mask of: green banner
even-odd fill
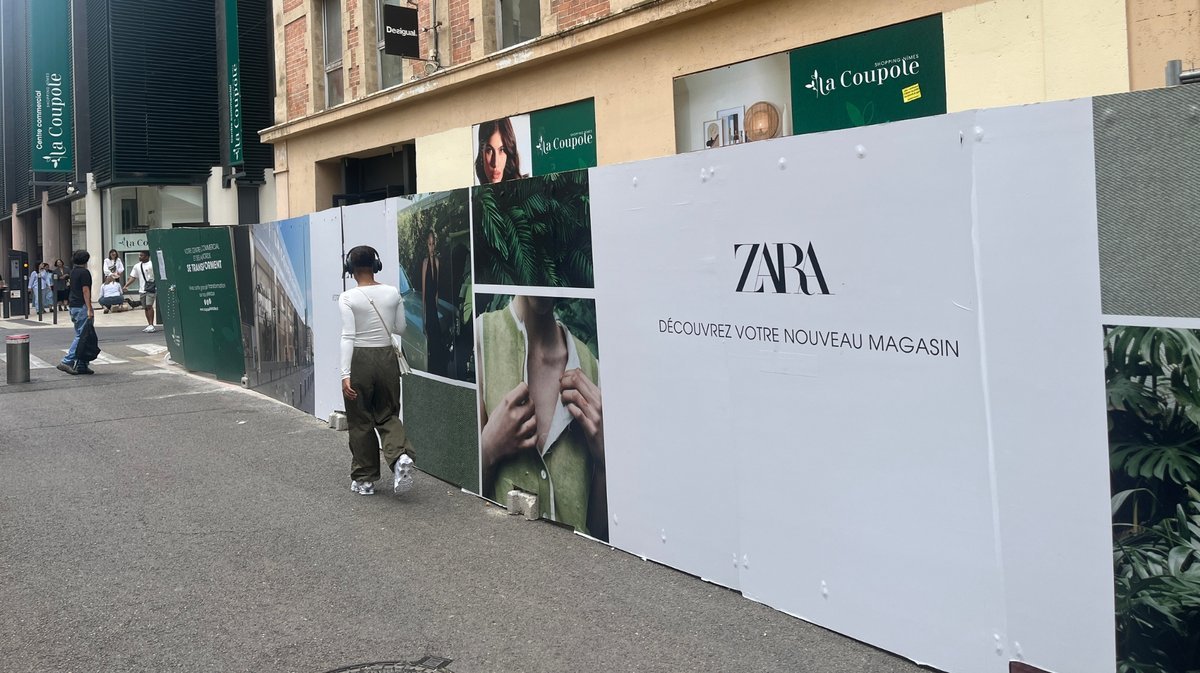
[[[229,149],[230,165],[243,165],[242,98],[240,71],[240,57],[237,0],[225,0],[225,38],[229,117]]]
[[[530,129],[533,175],[542,175],[597,166],[595,108],[594,98],[530,113]]]
[[[895,121],[946,113],[945,56],[941,14],[790,51],[791,93],[794,134],[801,134]]]
[[[73,172],[73,130],[71,20],[69,0],[37,0],[29,2],[30,52],[30,79],[32,107],[32,170],[38,172]]]
[[[233,260],[233,245],[229,229],[222,227],[206,228],[152,229],[148,232],[151,249],[155,252],[158,300],[163,303],[163,315],[168,347],[174,360],[190,370],[208,372],[223,380],[239,382],[245,372],[240,318]]]

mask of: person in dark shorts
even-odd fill
[[[139,262],[133,266],[129,274],[129,279],[124,286],[126,290],[135,280],[139,280],[139,301],[144,309],[148,327],[142,328],[143,332],[151,333],[155,331],[155,310],[156,286],[153,266],[150,260],[150,255],[148,251],[140,251],[139,256]]]
[[[66,355],[56,368],[71,375],[95,373],[88,367],[89,361],[77,359],[77,353],[84,328],[90,321],[94,321],[94,309],[92,303],[92,276],[86,265],[90,259],[90,254],[85,250],[74,251],[72,259],[73,265],[70,274],[70,293],[68,299],[69,312],[74,326],[75,333],[74,338]]]

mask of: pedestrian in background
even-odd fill
[[[351,491],[363,495],[374,494],[374,482],[380,478],[380,450],[394,473],[393,490],[399,495],[412,487],[412,445],[400,420],[400,369],[392,338],[405,332],[404,304],[396,287],[376,282],[374,275],[383,268],[377,250],[369,246],[358,246],[350,250],[344,262],[344,273],[353,275],[358,286],[340,294],[339,305],[343,325],[341,335],[341,367],[342,387],[349,429],[349,444],[352,455],[351,474]]]
[[[94,311],[91,294],[92,276],[86,266],[91,256],[86,250],[77,250],[73,255],[73,265],[70,277],[71,288],[68,300],[69,310],[74,327],[75,335],[68,352],[57,368],[71,375],[95,373],[88,366],[90,360],[80,357],[79,349],[83,333],[94,319]]]
[[[42,262],[29,276],[28,289],[31,297],[34,310],[39,314],[49,310],[53,288],[53,277],[49,270],[49,263]]]
[[[112,249],[108,252],[108,256],[105,260],[103,266],[103,276],[106,277],[113,275],[117,276],[119,280],[124,277],[125,267],[119,256],[117,249]]]
[[[144,308],[147,325],[142,331],[148,333],[155,332],[155,310],[156,286],[153,266],[150,260],[150,255],[148,251],[140,251],[139,256],[139,263],[132,268],[128,279],[123,288],[127,290],[135,279],[139,281],[139,300]]]
[[[68,310],[67,301],[68,303],[69,283],[70,273],[63,260],[60,258],[55,261],[52,273],[54,283],[55,301],[58,309],[64,312]]]
[[[122,287],[116,275],[110,275],[105,280],[100,290],[98,302],[103,308],[103,313],[118,312],[124,310],[123,304],[125,300]]]

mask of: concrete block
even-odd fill
[[[348,430],[348,420],[345,414],[340,412],[331,412],[328,422],[330,429],[341,431]]]
[[[508,492],[507,497],[508,515],[524,515],[526,520],[538,520],[540,517],[540,512],[538,506],[538,498],[536,495],[515,489]]]

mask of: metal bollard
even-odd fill
[[[7,384],[30,382],[30,335],[26,334],[6,336]]]

